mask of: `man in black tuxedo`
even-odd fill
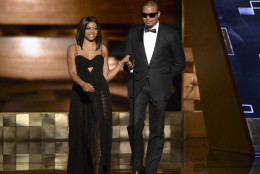
[[[141,173],[152,174],[156,173],[162,154],[164,142],[164,132],[165,110],[167,102],[171,95],[171,91],[173,82],[173,77],[180,73],[185,67],[186,63],[182,44],[179,38],[178,32],[169,27],[159,23],[159,18],[161,14],[157,3],[153,1],[148,1],[143,5],[141,14],[143,18],[144,25],[140,25],[130,30],[128,34],[126,45],[125,54],[132,56],[133,61],[127,63],[129,69],[132,69],[132,74],[128,83],[128,95],[130,99],[130,115],[128,129],[129,138],[132,152],[131,165],[133,165],[133,172],[137,174]],[[150,132],[146,158],[146,169],[143,165],[144,147],[142,132],[143,132],[146,109],[148,102],[149,104],[149,130]]]

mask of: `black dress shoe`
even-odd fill
[[[134,171],[133,174],[145,174],[145,170],[140,170],[142,171]]]

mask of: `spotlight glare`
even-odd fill
[[[39,51],[40,46],[39,42],[40,41],[36,38],[31,37],[27,38],[28,37],[24,38],[21,41],[21,46],[23,49],[26,55],[27,54],[31,56],[36,55]]]

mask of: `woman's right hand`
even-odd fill
[[[86,92],[95,92],[95,90],[93,86],[89,83],[87,83],[83,82],[82,87],[82,89]]]

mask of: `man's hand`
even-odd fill
[[[132,65],[131,61],[127,61],[126,63],[130,71],[131,70],[133,69],[133,63]]]

